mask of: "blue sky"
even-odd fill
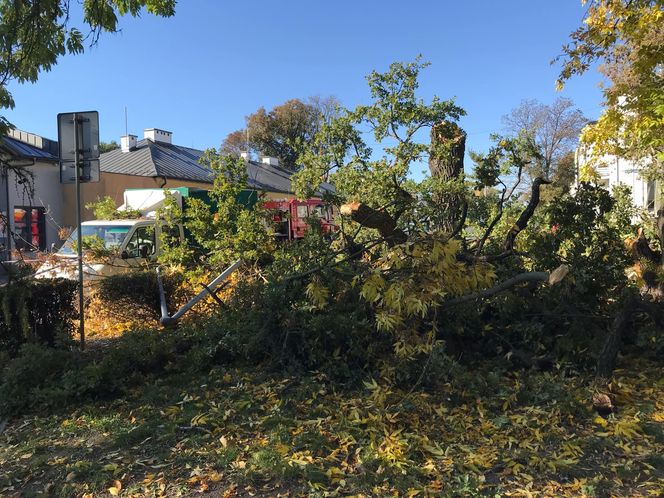
[[[570,97],[589,118],[596,118],[602,108],[598,74],[591,72],[570,82],[563,92],[555,92],[555,79],[559,68],[549,64],[582,20],[585,10],[580,0],[430,1],[357,0],[353,1],[260,1],[180,0],[174,18],[162,19],[145,14],[139,19],[121,19],[121,33],[102,36],[99,45],[78,56],[65,56],[51,72],[42,74],[37,84],[11,85],[17,107],[5,115],[19,128],[56,139],[58,112],[99,110],[101,140],[119,140],[125,129],[124,108],[128,109],[129,132],[142,137],[143,128],[155,127],[173,131],[174,143],[198,148],[217,147],[226,134],[243,126],[245,116],[263,105],[268,109],[291,98],[334,95],[348,108],[369,101],[365,75],[374,69],[384,72],[392,61],[410,61],[419,53],[432,65],[421,74],[421,95],[427,99],[435,94],[444,99],[454,97],[469,114],[460,122],[468,134],[468,149],[480,151],[489,147],[489,133],[501,130],[501,117],[525,99],[536,99],[549,104],[559,96]]]

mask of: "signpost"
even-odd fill
[[[83,240],[81,224],[81,183],[96,182],[100,181],[99,154],[99,120],[97,111],[65,113],[58,114],[58,136],[60,163],[60,183],[75,183],[76,187],[77,258],[78,266],[79,300],[79,329],[81,349],[85,347],[84,303],[83,284]]]

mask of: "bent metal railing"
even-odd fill
[[[204,289],[185,304],[173,315],[169,317],[163,283],[161,277],[159,268],[156,269],[160,298],[161,314],[160,323],[165,326],[175,325],[180,318],[196,304],[202,299],[208,295],[212,296],[218,300],[214,290],[242,265],[242,260],[237,260],[212,281],[208,285],[204,285]]]

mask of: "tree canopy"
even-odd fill
[[[506,130],[509,135],[522,138],[528,144],[531,151],[531,162],[527,169],[528,174],[533,178],[540,176],[551,179],[556,173],[560,164],[569,153],[575,150],[581,131],[588,121],[580,110],[576,108],[571,100],[566,98],[559,98],[550,105],[544,104],[535,100],[523,100],[519,106],[503,117],[503,121]]]
[[[246,117],[246,128],[230,133],[224,140],[221,148],[224,152],[238,155],[243,151],[252,152],[266,156],[277,157],[283,167],[294,171],[298,166],[298,158],[307,143],[313,140],[322,123],[329,119],[336,111],[337,101],[332,96],[325,99],[318,97],[312,97],[306,102],[296,99],[291,99],[280,105],[276,106],[268,112],[262,107]]]
[[[60,57],[68,53],[75,54],[84,52],[86,42],[92,45],[97,43],[102,32],[118,32],[118,17],[125,15],[138,16],[143,9],[152,14],[162,16],[173,16],[175,8],[176,0],[103,0],[82,2],[83,16],[83,25],[75,25],[72,20],[76,3],[69,0],[0,0],[0,108],[14,108],[15,102],[6,86],[13,80],[20,82],[37,82],[40,72],[51,70]],[[0,132],[4,132],[9,124],[5,117],[0,117]]]
[[[571,42],[563,47],[563,54],[556,59],[563,62],[558,81],[559,88],[572,77],[584,73],[596,63],[600,63],[599,69],[608,82],[604,87],[605,109],[597,121],[586,128],[582,137],[583,142],[592,145],[592,149],[597,156],[608,153],[637,160],[653,160],[644,171],[649,176],[662,175],[662,163],[664,155],[664,73],[662,66],[664,47],[664,2],[660,0],[590,0],[582,26],[571,34]]]

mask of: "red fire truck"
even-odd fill
[[[263,203],[264,208],[268,210],[272,216],[272,220],[277,226],[277,236],[283,240],[294,240],[304,237],[305,232],[308,227],[307,218],[318,218],[324,233],[329,234],[335,232],[338,228],[334,222],[334,215],[333,208],[327,205],[322,201],[318,199],[299,200],[295,199],[288,200],[271,200]]]

